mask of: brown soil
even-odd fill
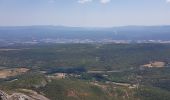
[[[30,70],[26,68],[14,68],[12,69],[4,69],[0,70],[0,78],[7,78],[7,77],[19,75],[27,72],[28,71]]]
[[[148,64],[142,65],[145,67],[151,68],[154,67],[160,68],[165,67],[166,63],[165,62],[157,61],[153,61],[155,62],[151,62]]]
[[[77,97],[76,91],[74,90],[68,90],[67,95],[69,97]]]

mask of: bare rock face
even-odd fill
[[[11,96],[9,96],[8,100],[36,100],[34,99],[33,99],[30,97],[21,93],[16,93],[12,94]]]
[[[0,100],[49,100],[49,99],[42,95],[41,95],[34,91],[30,90],[23,89],[23,91],[27,92],[30,94],[28,95],[21,93],[14,93],[11,95],[9,95],[4,92],[0,90]]]
[[[0,100],[8,100],[8,94],[7,94],[4,92],[0,90]]]

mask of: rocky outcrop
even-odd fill
[[[23,93],[13,93],[12,95],[8,95],[8,94],[0,90],[0,100],[50,100],[44,96],[39,94],[36,92],[32,90],[23,89],[20,91],[26,92],[30,95],[27,95]]]

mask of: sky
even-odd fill
[[[0,0],[0,26],[19,26],[42,25],[58,25],[67,26],[90,27],[108,27],[116,26],[139,25],[144,25],[148,26],[155,25],[170,25],[170,0]]]

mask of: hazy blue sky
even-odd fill
[[[170,25],[170,0],[0,0],[0,26],[10,26],[37,25],[56,25],[79,26],[98,26],[102,27],[113,26],[136,25]]]

